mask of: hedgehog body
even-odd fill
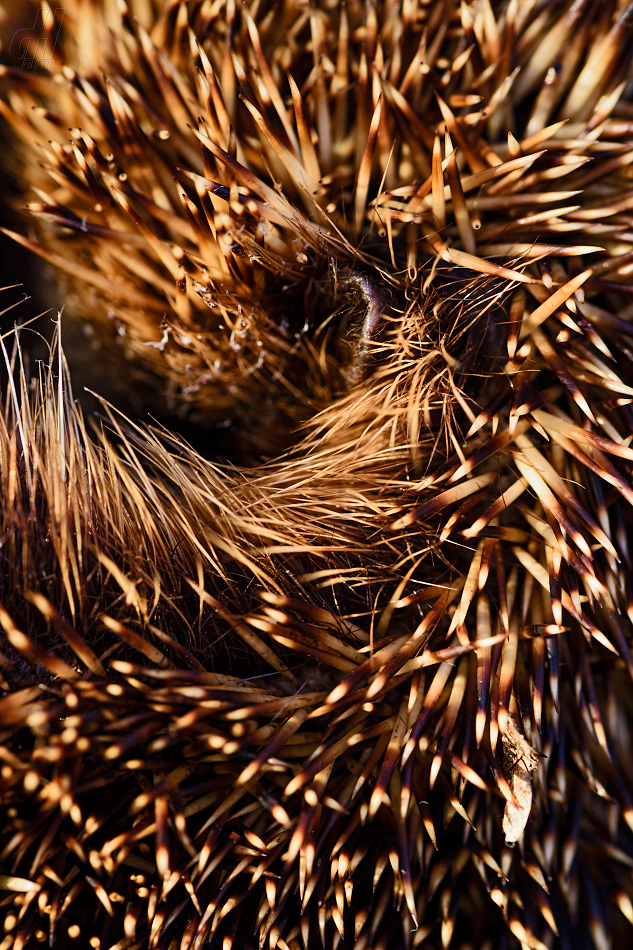
[[[631,14],[618,2],[253,3],[70,1],[63,11],[44,8],[16,63],[10,6],[5,13],[1,113],[12,142],[1,159],[27,203],[28,219],[11,236],[57,271],[66,306],[47,366],[31,385],[20,356],[28,334],[3,342],[9,372],[0,436],[0,676],[0,905],[8,947],[179,948],[603,948],[627,943],[633,923],[633,862],[631,490],[633,110],[630,99]],[[74,374],[99,366],[128,379],[134,402],[175,427],[139,424],[103,398],[97,425],[74,399],[63,342]],[[195,448],[176,433],[183,421],[197,429]]]

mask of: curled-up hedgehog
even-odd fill
[[[30,328],[14,334],[10,309],[1,345],[7,368],[0,434],[0,948],[77,947],[98,950],[374,950],[404,948],[607,950],[633,941],[633,603],[630,540],[633,529],[633,192],[632,11],[616,0],[259,2],[223,0],[68,0],[63,8],[7,5],[3,15],[0,81],[4,171],[11,238],[40,261],[36,289],[60,315],[47,361],[27,363]],[[98,412],[76,400],[70,381],[97,392]]]

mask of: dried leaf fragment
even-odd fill
[[[506,732],[502,734],[503,753],[503,766],[509,786],[515,798],[515,802],[507,801],[504,813],[502,825],[507,845],[513,846],[523,832],[530,814],[532,801],[532,786],[530,772],[534,771],[538,764],[538,754],[530,745],[517,728],[511,718],[508,719]]]

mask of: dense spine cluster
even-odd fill
[[[22,354],[29,332],[1,341],[8,370],[0,437],[0,950],[76,946],[105,950],[493,948],[570,950],[627,945],[633,925],[633,661],[632,517],[633,426],[633,105],[630,97],[633,14],[621,3],[584,0],[235,3],[231,0],[69,0],[63,11],[45,6],[20,63],[10,38],[22,23],[9,5],[1,33],[0,112],[8,141],[0,156],[29,212],[14,239],[56,270],[66,303],[48,364],[32,382]],[[200,427],[195,449],[173,431],[127,418],[104,398],[98,423],[75,401],[63,346],[66,319],[87,337],[76,360],[127,374],[153,415],[186,418]]]

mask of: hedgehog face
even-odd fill
[[[412,19],[406,41],[394,22],[384,23],[379,43],[376,23],[342,11],[285,14],[272,8],[257,26],[246,8],[211,18],[193,7],[185,20],[168,7],[146,26],[128,14],[114,27],[110,9],[95,6],[90,28],[82,33],[72,8],[48,31],[50,46],[41,45],[50,75],[24,73],[19,95],[9,91],[14,127],[22,134],[28,117],[40,147],[25,154],[35,177],[43,176],[40,200],[27,205],[34,222],[31,245],[62,271],[66,313],[87,330],[86,363],[129,361],[124,371],[151,385],[151,411],[173,410],[201,425],[234,431],[235,457],[270,456],[296,438],[291,433],[342,394],[357,377],[381,316],[403,314],[419,304],[440,244],[455,241],[440,231],[455,200],[458,237],[472,251],[480,201],[471,224],[458,177],[455,153],[449,138],[432,155],[419,144],[433,144],[433,125],[455,128],[454,119],[447,124],[431,90],[421,89],[415,73],[425,24]],[[399,87],[390,71],[367,73],[367,56],[381,49],[380,59],[407,54]],[[412,116],[409,100],[432,105],[429,126],[404,130]],[[497,107],[491,82],[488,96],[474,97],[484,126],[492,122]],[[435,178],[448,174],[444,189],[401,185],[418,179],[428,183],[433,162]],[[450,103],[457,76],[434,79]],[[285,44],[278,44],[289,17],[293,29]],[[481,175],[482,160],[471,155],[470,168]],[[490,176],[495,194],[504,175]],[[448,262],[464,253],[444,251]],[[466,56],[462,69],[473,72]]]

